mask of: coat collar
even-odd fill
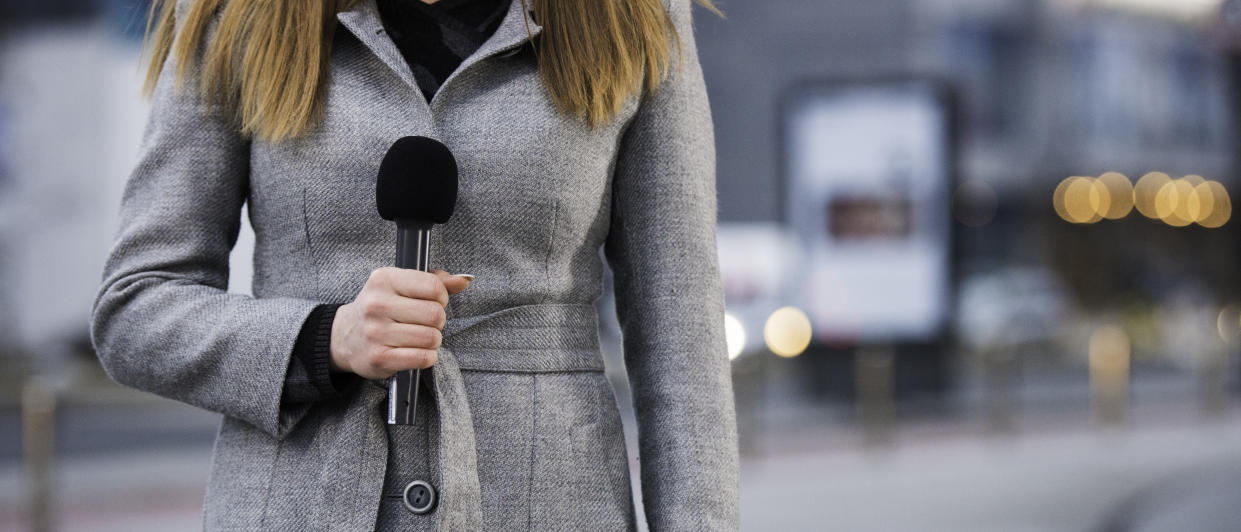
[[[350,9],[337,13],[337,19],[370,50],[414,89],[418,89],[417,83],[406,61],[395,44],[386,33],[375,0],[359,0]],[[493,55],[514,49],[541,32],[542,27],[535,22],[531,12],[526,9],[523,0],[511,0],[509,9],[495,32],[473,53],[462,61],[458,68],[442,83],[441,90],[455,77],[479,61]]]

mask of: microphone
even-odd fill
[[[446,223],[454,212],[458,189],[458,172],[455,158],[445,145],[433,139],[419,136],[407,136],[397,140],[386,153],[380,165],[376,187],[376,205],[381,218],[397,223],[395,267],[425,271],[429,270],[430,236],[432,225]],[[405,370],[394,375],[389,382],[388,425],[412,425],[415,420],[421,370]]]

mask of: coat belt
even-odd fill
[[[597,311],[592,303],[545,303],[511,307],[484,315],[449,318],[443,330],[444,345],[455,351],[460,370],[540,373],[571,371],[602,371],[604,367],[600,352]]]
[[[462,371],[483,371],[533,373],[588,371],[604,371],[598,332],[598,317],[594,305],[583,303],[545,303],[509,307],[489,314],[448,318],[443,329],[443,341],[438,353],[438,363],[430,370],[439,419],[438,458],[440,473],[439,530],[479,530],[483,528],[481,493],[477,468],[476,439]]]

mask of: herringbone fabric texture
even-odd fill
[[[182,90],[174,89],[172,60],[161,74],[138,162],[124,190],[120,225],[92,314],[91,335],[105,370],[121,383],[223,414],[205,497],[204,526],[207,530],[626,530],[634,526],[622,429],[615,398],[603,374],[593,305],[601,293],[604,260],[614,271],[618,315],[638,422],[645,514],[652,530],[730,530],[738,527],[738,467],[732,389],[723,335],[723,299],[716,253],[716,196],[712,123],[691,25],[691,0],[667,0],[684,48],[683,64],[657,89],[632,96],[616,120],[595,129],[554,109],[527,41],[542,30],[516,0],[495,33],[447,79],[429,103],[423,98],[405,60],[384,33],[373,0],[364,0],[338,16],[324,118],[314,130],[293,140],[271,142],[241,137],[229,119],[209,110],[198,96],[194,69]],[[434,228],[431,267],[478,276],[469,289],[451,297],[444,347],[433,373],[434,400],[425,402],[425,433],[397,433],[384,423],[386,390],[367,384],[338,399],[297,406],[281,404],[282,385],[299,328],[316,304],[351,302],[373,269],[392,264],[396,229],[375,212],[375,175],[383,153],[395,139],[409,135],[435,137],[454,151],[461,174],[457,208],[450,222]],[[243,204],[256,234],[252,296],[227,293],[228,256],[237,238]],[[385,495],[409,476],[423,474],[442,492],[437,510],[420,516],[400,512]],[[179,23],[192,0],[181,0],[176,8]]]

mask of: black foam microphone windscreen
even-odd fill
[[[449,149],[439,141],[421,136],[409,136],[398,139],[383,157],[377,177],[376,192],[376,202],[379,213],[385,220],[417,220],[439,224],[446,223],[452,215],[456,201],[458,186],[458,171],[455,159]]]

